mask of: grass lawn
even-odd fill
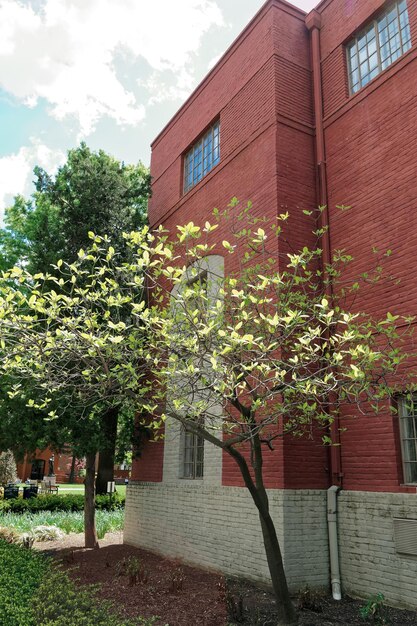
[[[63,484],[59,484],[59,494],[69,493],[74,494],[84,494],[84,484],[71,484],[65,483]],[[116,490],[119,495],[124,496],[126,495],[126,485],[116,485]]]

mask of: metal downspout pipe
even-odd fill
[[[316,141],[316,156],[318,199],[319,206],[323,208],[320,214],[320,228],[325,230],[322,242],[322,257],[323,269],[332,261],[330,237],[327,184],[326,159],[323,118],[323,103],[320,44],[321,15],[314,9],[307,16],[305,22],[311,36],[311,49]],[[330,428],[331,432],[332,445],[330,451],[331,478],[332,484],[327,493],[327,514],[332,594],[335,600],[341,600],[341,585],[338,542],[337,507],[337,495],[341,488],[342,475],[341,468],[340,437],[338,418],[335,418]],[[330,284],[325,288],[330,300],[332,299],[332,290]]]
[[[339,561],[338,540],[337,513],[337,497],[340,487],[336,485],[332,485],[327,492],[327,511],[328,531],[329,543],[330,565],[332,595],[335,600],[341,600],[341,582]]]

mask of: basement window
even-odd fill
[[[184,193],[186,193],[191,189],[220,162],[220,121],[216,121],[205,133],[186,153],[184,159]]]
[[[400,0],[390,6],[372,22],[365,27],[347,46],[347,56],[350,90],[352,94],[357,92],[381,72],[387,68],[411,48],[411,38],[408,13],[406,0]]]
[[[417,484],[417,396],[410,397],[402,396],[398,402],[398,410],[400,425],[400,430],[404,479],[405,484]]]

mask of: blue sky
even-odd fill
[[[0,0],[0,220],[5,207],[11,203],[15,193],[31,194],[32,167],[40,165],[52,173],[65,159],[66,151],[78,145],[83,140],[94,149],[102,148],[125,162],[150,164],[150,143],[200,81],[262,5],[264,0],[157,0],[150,2],[139,0],[5,0]],[[317,0],[296,0],[292,3],[307,11],[317,4]]]

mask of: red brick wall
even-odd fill
[[[163,475],[163,462],[164,448],[163,441],[156,442],[150,442],[144,445],[139,458],[133,460],[130,480],[138,480],[148,482],[161,482]]]
[[[309,242],[312,226],[301,210],[315,206],[316,198],[314,160],[314,137],[309,40],[302,13],[277,0],[272,0],[264,8],[155,141],[153,145],[151,171],[153,178],[153,195],[150,205],[150,221],[153,226],[161,221],[169,229],[191,220],[200,224],[210,217],[214,207],[224,208],[234,195],[242,201],[252,200],[255,214],[272,217],[287,210],[292,214],[288,246],[297,248]],[[265,478],[269,487],[327,487],[327,453],[320,444],[307,441],[296,443],[290,439],[277,443],[275,452],[265,454]],[[182,155],[213,120],[219,116],[221,125],[221,163],[193,189],[183,197],[181,188]],[[157,450],[149,444],[141,460],[134,464],[133,477],[143,480],[162,480],[163,443]],[[240,473],[234,461],[225,454],[223,461],[223,484],[242,485]],[[238,257],[225,257],[225,273],[237,270]],[[215,231],[219,241],[230,236],[226,229]]]
[[[371,247],[376,246],[381,250],[393,249],[393,255],[385,263],[386,273],[401,279],[401,284],[385,281],[362,292],[357,301],[357,306],[377,316],[387,311],[404,314],[416,313],[417,285],[413,270],[417,240],[417,213],[415,209],[417,194],[416,164],[417,160],[417,61],[417,2],[408,0],[413,48],[354,96],[349,96],[343,46],[356,30],[365,24],[371,15],[383,5],[382,0],[333,0],[323,4],[322,15],[321,45],[322,63],[331,241],[333,248],[345,248],[356,258],[351,269],[352,276],[368,270],[376,263]],[[345,489],[400,491],[402,482],[397,419],[387,412],[377,417],[359,417],[341,421],[348,428],[342,436],[342,467]],[[351,205],[348,213],[334,209],[337,204]]]
[[[277,0],[271,0],[264,8],[155,141],[152,154],[153,196],[150,207],[151,224],[163,222],[169,229],[191,220],[201,223],[210,217],[213,206],[223,208],[233,196],[252,201],[258,215],[272,216],[287,209],[291,214],[291,232],[287,247],[295,249],[312,242],[311,224],[301,211],[316,204],[314,149],[314,132],[309,41],[302,15]],[[368,270],[374,263],[373,246],[395,252],[386,262],[386,271],[401,279],[401,286],[384,281],[364,292],[356,305],[376,315],[389,309],[396,313],[415,313],[417,285],[412,272],[417,238],[415,199],[417,195],[415,169],[417,158],[417,114],[416,47],[412,49],[354,96],[349,96],[345,58],[345,43],[385,4],[380,0],[326,0],[318,6],[322,16],[321,57],[331,242],[333,248],[346,248],[355,258],[351,271],[353,276]],[[387,412],[377,417],[349,418],[347,431],[342,435],[342,467],[345,489],[402,490],[397,418]],[[285,440],[277,444],[275,452],[266,455],[265,474],[268,486],[296,488],[327,487],[328,458],[326,450],[316,441]],[[221,163],[186,195],[182,195],[182,155],[212,121],[221,116]],[[139,470],[133,473],[145,480],[162,479],[163,443],[152,452],[145,451]],[[233,460],[224,457],[223,482],[230,485],[242,484]],[[413,45],[417,46],[417,2],[408,1]],[[225,258],[225,272],[236,270],[236,257]],[[338,204],[351,205],[351,211],[342,212],[334,208]],[[228,235],[226,231],[217,233],[220,240]],[[342,415],[342,426],[346,425],[347,417]],[[287,250],[282,243],[280,253]]]

